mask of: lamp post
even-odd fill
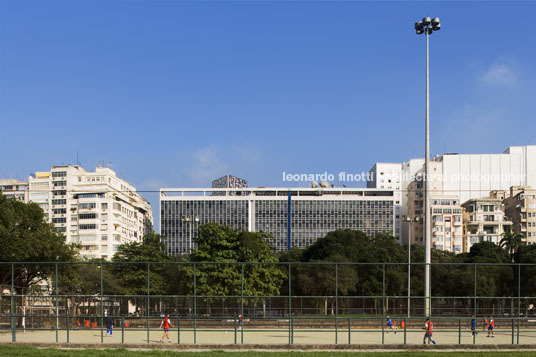
[[[192,224],[194,223],[198,223],[200,220],[199,216],[182,216],[181,219],[182,222],[186,223],[188,230],[189,235],[188,236],[188,252],[191,252],[192,246],[192,241],[193,229]]]
[[[425,312],[425,316],[430,316],[430,275],[431,253],[431,234],[430,230],[431,224],[430,210],[429,163],[430,156],[429,151],[429,36],[435,31],[440,30],[441,26],[439,18],[424,17],[421,21],[417,21],[415,24],[416,35],[425,34],[426,40],[426,85],[425,108],[425,188],[424,206],[425,212],[425,220],[424,224],[425,236],[425,270],[424,274]]]
[[[411,239],[412,223],[415,222],[419,222],[419,217],[411,218],[412,217],[403,216],[403,222],[407,222],[409,224],[408,241],[408,267],[407,290],[407,295],[408,293],[407,302],[407,315],[408,319],[410,317],[411,287]]]

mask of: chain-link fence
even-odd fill
[[[238,343],[265,344],[335,344],[340,343],[363,344],[405,344],[422,343],[425,312],[423,284],[424,264],[391,263],[197,263],[183,262],[169,263],[147,262],[139,263],[87,262],[59,263],[0,263],[4,286],[0,286],[0,341],[94,343],[141,343],[158,342],[162,334],[161,325],[162,317],[170,315],[170,342],[177,343],[228,344]],[[442,343],[456,344],[477,343],[531,343],[536,336],[535,297],[529,284],[533,276],[534,264],[463,264],[431,263],[431,318],[435,325],[434,333]],[[493,332],[482,324],[492,319],[495,326]],[[39,275],[40,270],[51,272],[45,277]],[[471,330],[472,314],[477,325]],[[386,325],[388,318],[393,324]]]

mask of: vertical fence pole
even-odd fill
[[[511,333],[512,339],[511,343],[513,346],[514,342],[515,330],[514,323],[514,319],[512,319],[511,326]]]
[[[474,297],[473,306],[474,304],[473,310],[474,315],[475,313],[475,317],[476,319],[477,311],[477,266],[475,262],[474,267]]]
[[[461,326],[462,322],[461,317],[458,322],[458,344],[461,344]]]
[[[245,343],[244,342],[244,336],[243,332],[244,328],[243,324],[244,318],[244,263],[241,263],[241,309],[242,323],[240,326],[241,340],[241,344]]]
[[[69,329],[70,320],[68,315],[66,318],[66,334],[67,342],[68,344],[70,342]]]
[[[383,263],[382,266],[382,318],[381,322],[382,328],[382,344],[384,344],[384,330],[385,310],[385,263]]]
[[[121,343],[124,344],[124,340],[125,326],[125,320],[123,316],[121,324]]]
[[[335,344],[339,343],[338,342],[338,265],[339,264],[335,263]]]
[[[100,335],[101,343],[103,343],[103,331],[104,313],[103,302],[104,304],[103,297],[103,265],[101,262],[100,267],[100,317],[101,315],[100,324]]]
[[[407,324],[409,321],[408,319],[404,319],[404,345],[408,344],[407,343]]]
[[[236,346],[237,342],[237,320],[235,316],[234,318],[234,343]]]
[[[180,321],[180,317],[177,317],[177,343],[180,344],[181,334]]]
[[[15,277],[14,263],[12,263],[11,266],[11,295],[10,308],[11,322],[12,338],[12,342],[16,342],[16,330],[15,311],[15,296],[14,298],[15,291],[15,287],[14,283]]]
[[[350,346],[351,342],[351,318],[348,318],[348,343]]]
[[[59,310],[58,291],[58,262],[56,262],[55,265],[55,296],[56,304],[55,302],[56,314],[56,343],[58,343],[59,338],[58,334],[59,326]]]
[[[519,263],[518,265],[518,308],[517,307],[518,312],[517,331],[517,344],[519,344],[519,330],[520,324],[519,326],[519,321],[521,314],[520,308],[521,308],[520,302],[521,290],[521,266]]]
[[[194,302],[194,332],[193,330],[194,336],[194,344],[196,344],[196,340],[197,326],[196,327],[197,319],[197,290],[196,271],[196,263],[194,263],[193,271],[194,273],[194,299],[193,304]]]
[[[146,335],[147,343],[151,342],[150,341],[149,319],[150,313],[149,315],[150,307],[150,263],[147,263],[147,288],[146,309],[146,315],[145,313],[146,319]]]
[[[291,264],[289,261],[288,266],[288,306],[289,326],[289,344],[292,344],[292,326],[291,322],[292,314],[291,290]]]

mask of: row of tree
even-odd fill
[[[198,247],[189,255],[167,256],[159,235],[154,234],[144,237],[143,241],[121,245],[110,264],[96,260],[85,262],[77,254],[77,244],[66,244],[63,236],[45,221],[42,210],[34,203],[27,204],[0,196],[0,284],[10,286],[13,273],[16,292],[21,293],[43,280],[55,282],[55,264],[34,264],[34,262],[77,262],[77,264],[58,264],[58,280],[50,286],[63,295],[92,295],[102,293],[106,295],[146,295],[149,288],[150,295],[247,296],[287,296],[290,288],[293,296],[379,296],[383,295],[400,296],[407,294],[408,258],[407,246],[401,246],[389,233],[370,237],[360,231],[342,230],[331,232],[305,249],[294,248],[276,255],[267,242],[268,234],[239,231],[215,224],[201,225],[196,241]],[[432,265],[432,291],[435,296],[473,296],[475,270],[477,296],[516,296],[518,292],[518,277],[521,279],[521,295],[536,296],[536,266],[507,265],[511,263],[536,263],[536,245],[522,245],[518,235],[506,235],[502,247],[488,242],[475,244],[469,253],[458,254],[433,250],[432,255]],[[413,245],[411,249],[411,295],[416,296],[423,295],[424,247]],[[16,264],[14,272],[8,262],[25,262],[28,264]],[[71,306],[77,305],[74,297]],[[476,266],[472,263],[489,264]]]

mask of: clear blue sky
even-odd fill
[[[247,178],[252,186],[289,186],[282,181],[282,173],[365,172],[376,162],[399,162],[423,155],[425,38],[414,33],[413,22],[427,15],[440,17],[444,28],[431,36],[431,153],[455,152],[466,153],[502,152],[509,145],[536,144],[534,112],[536,97],[535,2],[423,2],[210,1],[17,1],[0,0],[0,178],[24,178],[36,171],[45,171],[55,164],[76,163],[77,152],[82,166],[92,170],[100,162],[111,162],[117,173],[142,191],[170,187],[207,187],[212,179],[228,173]],[[158,203],[156,194],[144,194],[154,205],[156,223]]]

